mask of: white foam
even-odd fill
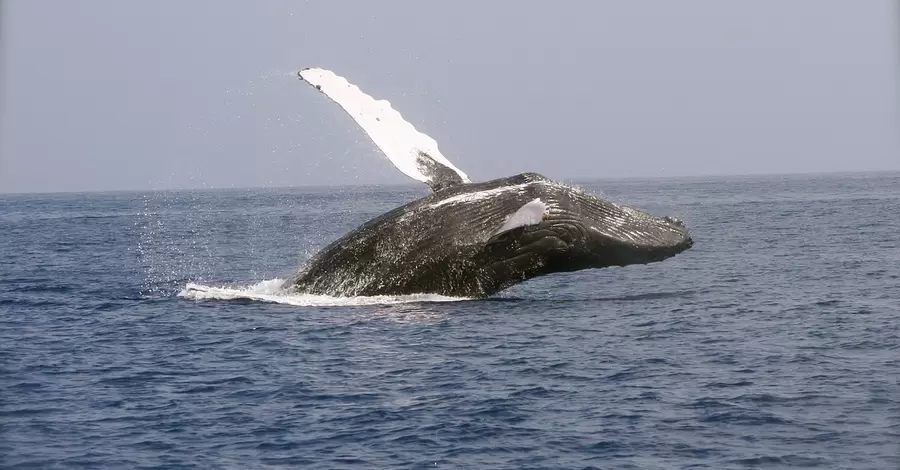
[[[420,152],[426,153],[436,161],[455,171],[465,183],[471,182],[465,173],[458,169],[440,153],[436,141],[427,135],[416,130],[414,126],[408,122],[385,100],[377,100],[361,91],[358,86],[351,84],[345,79],[328,70],[317,68],[309,68],[299,72],[300,76],[342,107],[360,126],[390,161],[402,172],[413,179],[427,183],[431,180],[419,170],[416,160]]]
[[[397,296],[382,296],[336,297],[323,295],[301,294],[295,294],[287,292],[282,289],[285,280],[276,278],[245,287],[209,286],[192,283],[188,283],[177,296],[193,300],[250,300],[296,306],[353,306],[376,305],[389,305],[426,302],[446,302],[470,300],[466,298],[448,297],[435,294],[417,294]]]

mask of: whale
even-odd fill
[[[485,298],[532,278],[558,273],[660,262],[691,248],[694,242],[683,221],[670,216],[659,216],[608,201],[583,189],[531,172],[475,183],[439,151],[436,141],[407,122],[386,100],[376,100],[342,77],[323,68],[300,69],[297,76],[339,105],[354,120],[395,167],[408,176],[429,186],[430,193],[370,220],[322,248],[285,281],[285,289],[295,293],[341,296],[362,296],[428,294],[469,298]]]

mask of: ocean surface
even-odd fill
[[[319,248],[368,219],[425,194],[425,186],[0,195],[0,468],[277,468],[696,469],[773,468],[898,469],[900,459],[900,174],[831,175],[596,181],[579,185],[625,205],[683,219],[696,240],[692,249],[662,263],[555,275],[530,281],[490,299],[473,301],[428,296],[341,299],[278,295],[278,284]],[[186,292],[188,284],[200,286],[204,294]]]

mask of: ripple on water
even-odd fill
[[[603,183],[595,187],[635,205],[678,215],[696,233],[694,249],[660,264],[565,274],[539,279],[485,301],[420,297],[345,299],[279,296],[273,287],[297,267],[301,250],[313,251],[374,214],[421,195],[415,190],[346,188],[341,192],[303,189],[0,197],[2,272],[0,282],[0,466],[28,468],[564,468],[900,468],[897,388],[900,296],[895,219],[883,215],[900,211],[897,176],[857,176]]]

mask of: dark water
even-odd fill
[[[382,305],[295,306],[246,300],[192,300],[176,295],[189,282],[246,286],[290,274],[311,252],[366,219],[423,194],[422,188],[359,188],[0,196],[0,466],[7,468],[634,468],[900,468],[900,174],[599,182],[585,186],[625,204],[684,219],[694,234],[695,248],[661,264],[556,275],[536,280],[485,301],[417,302]]]

